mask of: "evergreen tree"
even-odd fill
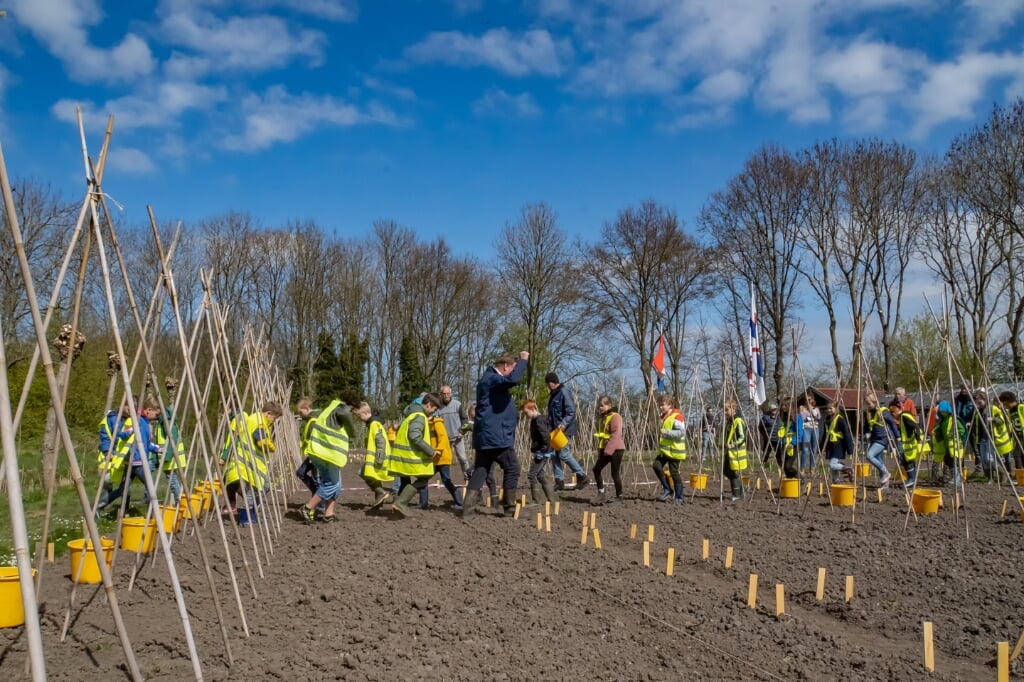
[[[343,368],[336,352],[333,338],[325,331],[321,331],[318,337],[318,348],[316,360],[313,366],[316,388],[314,402],[321,402],[337,397],[345,385]]]
[[[353,391],[361,396],[365,395],[363,388],[363,383],[365,368],[370,358],[368,340],[362,340],[353,332],[349,332],[344,339],[339,352],[339,369],[340,381],[342,388]]]
[[[409,333],[404,333],[399,350],[399,403],[403,408],[427,388],[427,382],[423,374],[416,352],[414,341]]]

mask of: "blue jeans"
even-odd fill
[[[555,482],[564,480],[563,463],[578,477],[585,476],[585,472],[583,468],[579,463],[572,455],[569,446],[556,451],[551,459],[553,468]]]
[[[315,457],[311,457],[311,461],[317,471],[319,483],[316,493],[324,501],[336,500],[340,495],[342,484],[341,468],[335,465]]]
[[[462,500],[459,491],[455,486],[451,477],[451,469],[450,465],[437,465],[435,468],[437,474],[439,474],[443,485],[451,495],[456,505],[461,506]],[[419,507],[425,509],[428,507],[429,497],[428,486],[424,485],[419,492]]]
[[[182,489],[182,485],[177,470],[170,470],[168,473],[168,487],[171,496],[172,504],[177,504],[180,500]]]
[[[994,450],[992,442],[988,440],[981,440],[976,443],[976,449],[978,461],[985,475],[991,477],[993,473],[994,457]]]
[[[870,444],[866,454],[866,458],[878,471],[880,477],[884,478],[889,474],[884,463],[883,458],[886,447],[885,443],[876,443]]]
[[[118,486],[109,492],[103,501],[99,504],[98,509],[103,509],[114,501],[119,499],[124,495],[126,508],[130,506],[130,487],[132,482],[137,479],[143,482],[144,492],[143,504],[149,504],[149,495],[148,490],[145,485],[145,476],[142,464],[133,464],[125,472]]]

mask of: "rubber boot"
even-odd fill
[[[502,498],[502,505],[499,509],[499,515],[506,516],[513,516],[516,503],[516,490],[505,488]]]
[[[545,481],[542,486],[543,491],[548,501],[552,503],[558,501],[558,497],[553,484],[551,481]]]
[[[686,501],[683,495],[683,485],[682,481],[676,481],[674,486],[674,490],[675,498],[674,500],[676,504],[682,504]]]
[[[369,508],[370,509],[376,509],[382,505],[388,497],[388,491],[382,486],[378,486],[373,490],[374,494],[374,499]]]
[[[663,489],[663,493],[662,497],[668,498],[666,494],[671,494],[672,491],[669,485],[668,480],[663,469],[655,468],[654,470],[658,480],[661,485]]]
[[[607,500],[607,496],[605,490],[603,489],[599,489],[597,495],[591,500],[590,504],[593,506],[600,506],[604,505]]]
[[[538,482],[531,484],[531,505],[540,505],[547,499],[544,487]]]
[[[461,513],[460,515],[464,517],[473,512],[479,504],[482,497],[480,489],[467,489],[463,502]]]
[[[738,502],[743,500],[743,492],[742,481],[738,478],[730,480],[732,493],[731,502]]]
[[[404,487],[390,508],[402,517],[407,517],[411,514],[408,505],[419,492],[414,486],[410,484]]]

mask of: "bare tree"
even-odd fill
[[[917,171],[916,154],[904,145],[872,140],[856,144],[847,160],[845,177],[851,220],[851,234],[857,234],[866,247],[865,272],[870,289],[864,296],[874,310],[881,328],[884,374],[881,385],[887,390],[893,387],[893,333],[899,327],[901,306],[907,268],[914,253],[919,230],[922,187]],[[863,320],[855,324],[856,344],[863,343]],[[856,370],[863,353],[854,352],[854,365]]]
[[[965,200],[978,214],[978,218],[989,225],[990,232],[981,248],[999,252],[1010,286],[1003,287],[1002,293],[1006,298],[1005,318],[1015,377],[1024,376],[1024,267],[1021,256],[1024,245],[1024,98],[1004,108],[996,108],[985,124],[954,139],[946,158],[946,164],[956,186]]]
[[[797,286],[803,259],[798,237],[804,218],[807,168],[790,153],[775,146],[764,146],[748,159],[743,170],[729,182],[726,189],[712,194],[701,213],[699,222],[702,232],[709,237],[717,257],[721,259],[719,273],[732,281],[729,286],[735,300],[752,284],[758,293],[759,318],[763,323],[762,347],[774,352],[773,376],[777,393],[783,391],[785,370],[784,355],[788,345],[789,325],[793,322],[799,301]]]
[[[526,348],[531,354],[525,385],[532,390],[535,380],[534,371],[541,367],[560,367],[571,357],[579,354],[588,320],[581,305],[582,294],[576,252],[571,247],[565,234],[558,226],[556,214],[546,203],[524,205],[515,223],[507,223],[497,241],[496,266],[499,284],[511,305],[510,317],[525,328]]]
[[[585,248],[582,269],[587,283],[586,294],[593,306],[593,314],[598,327],[622,338],[628,348],[639,356],[639,367],[648,391],[652,391],[651,354],[659,330],[664,329],[679,335],[667,344],[670,358],[678,358],[685,331],[685,307],[688,299],[696,300],[706,294],[702,286],[707,275],[706,256],[698,243],[683,231],[676,214],[650,200],[637,207],[622,210],[614,223],[606,223],[602,229],[600,241]]]

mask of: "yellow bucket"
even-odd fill
[[[552,448],[556,451],[564,449],[568,444],[568,440],[562,429],[556,429],[550,432],[550,440]]]
[[[915,513],[923,515],[933,514],[937,513],[940,505],[941,495],[941,491],[932,489],[920,488],[914,490],[912,501],[912,507]]]
[[[178,532],[183,517],[183,510],[179,507],[165,505],[161,505],[160,508],[165,531],[169,533],[174,533]]]
[[[194,494],[186,498],[182,496],[180,507],[183,513],[185,519],[199,518],[201,516],[203,500],[201,494]]]
[[[92,547],[91,541],[87,539],[76,539],[68,542],[69,555],[71,568],[71,576],[73,581],[81,560],[82,564],[81,571],[78,577],[78,583],[93,584],[100,583],[102,579],[95,552]],[[101,549],[109,571],[113,557],[114,541],[105,537],[101,537]]]
[[[857,463],[857,476],[861,478],[867,478],[871,473],[871,465],[868,463]]]
[[[19,578],[19,569],[15,566],[1,566],[0,571],[0,628],[18,627],[24,624],[25,617],[23,608],[21,588]],[[36,571],[32,568],[32,576],[36,576]]]
[[[138,551],[147,554],[153,552],[156,546],[157,526],[155,519],[150,518],[147,524],[145,517],[125,517],[122,522],[122,527],[120,547],[124,550],[132,552]]]
[[[1015,472],[1015,479],[1016,485],[1020,486],[1024,486],[1024,469],[1016,469]]]
[[[799,498],[800,494],[800,480],[797,478],[782,478],[780,486],[780,498]]]
[[[855,486],[848,484],[832,484],[830,491],[830,497],[833,505],[843,507],[854,506],[855,502]]]
[[[689,477],[690,483],[690,487],[695,490],[705,490],[707,485],[707,481],[708,477],[707,474],[697,473],[690,473]]]
[[[213,496],[212,491],[212,486],[208,487],[205,485],[199,485],[193,488],[193,493],[199,496],[201,501],[201,512],[205,513],[210,510]]]

